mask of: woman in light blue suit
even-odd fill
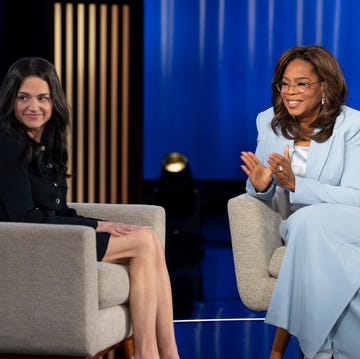
[[[288,50],[280,56],[275,68],[272,86],[272,107],[257,116],[258,142],[256,153],[242,152],[243,169],[248,176],[247,193],[268,201],[274,194],[277,186],[282,187],[287,193],[292,214],[280,224],[280,233],[287,245],[287,249],[265,321],[278,327],[274,340],[271,359],[281,358],[290,335],[295,335],[306,358],[317,359],[358,359],[360,355],[360,134],[360,112],[344,105],[347,93],[347,87],[340,67],[334,56],[321,46],[298,46]]]

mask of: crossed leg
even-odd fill
[[[129,300],[133,331],[135,351],[135,359],[179,359],[176,343],[173,322],[173,315],[172,298],[170,281],[166,265],[165,256],[160,239],[157,233],[150,229],[139,229],[125,236],[117,237],[111,236],[103,261],[114,263],[128,263],[129,267],[130,289],[130,295]]]

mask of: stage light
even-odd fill
[[[180,172],[184,170],[188,164],[188,160],[186,156],[178,152],[171,152],[173,153],[169,153],[167,156],[166,155],[162,161],[162,165],[165,171],[171,172],[174,173]]]

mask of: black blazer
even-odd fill
[[[90,226],[96,229],[97,225],[97,219],[89,218],[78,215],[74,209],[70,209],[66,202],[66,194],[67,190],[65,180],[65,178],[62,184],[54,182],[51,175],[51,170],[52,166],[51,161],[45,161],[46,155],[44,155],[40,165],[41,176],[30,162],[26,153],[25,145],[19,139],[0,132],[0,221],[64,224],[72,224]],[[41,148],[46,151],[45,147]]]

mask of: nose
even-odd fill
[[[288,94],[297,94],[296,87],[298,85],[288,85],[289,87],[287,93]]]
[[[37,111],[39,108],[39,104],[37,100],[38,99],[33,98],[31,99],[30,100],[28,105],[28,109],[31,111]]]

